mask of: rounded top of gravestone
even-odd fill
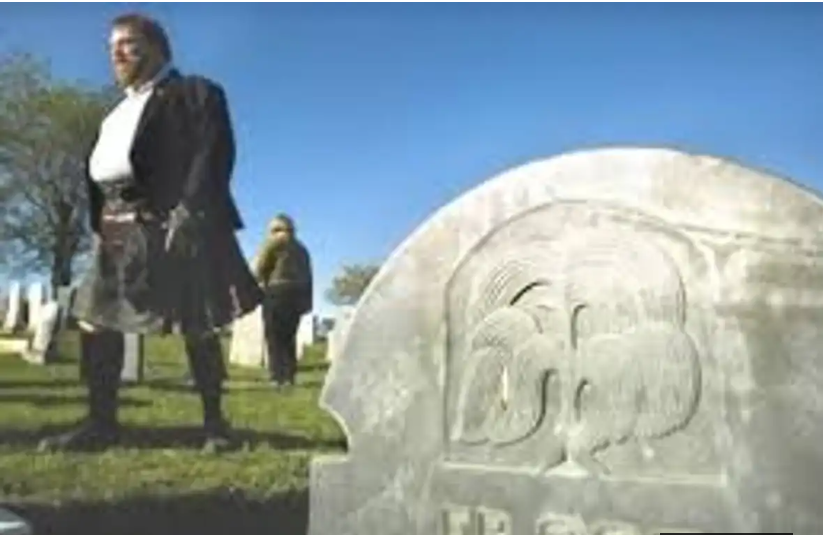
[[[383,279],[390,278],[394,265],[409,262],[407,257],[421,250],[440,262],[459,257],[472,238],[489,231],[492,226],[522,211],[558,200],[600,200],[651,211],[663,217],[673,218],[671,223],[713,228],[743,234],[767,235],[779,239],[796,239],[802,241],[817,241],[821,229],[808,226],[812,222],[818,224],[823,213],[823,199],[813,190],[775,174],[743,165],[733,160],[711,155],[691,153],[669,148],[620,146],[580,150],[530,162],[500,173],[480,184],[438,210],[408,236],[391,254],[360,301],[358,308],[364,307]],[[447,253],[441,248],[455,243],[460,247]]]
[[[691,153],[669,148],[620,146],[579,150],[530,162],[503,172],[483,182],[435,212],[392,252],[352,312],[350,332],[355,333],[374,319],[374,312],[368,311],[395,293],[388,289],[413,283],[413,288],[397,290],[410,296],[421,290],[420,283],[439,291],[459,262],[476,243],[497,225],[524,212],[558,201],[603,202],[643,211],[681,227],[702,228],[739,236],[750,235],[793,241],[814,248],[819,244],[823,222],[823,199],[810,189],[784,178],[718,156]],[[407,299],[404,306],[412,306],[415,311],[431,306]],[[345,349],[341,347],[342,358],[335,364],[338,371],[346,360]],[[397,314],[389,314],[383,321],[392,321]],[[328,390],[321,403],[330,401]]]

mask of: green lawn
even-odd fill
[[[60,340],[60,363],[44,366],[33,366],[12,355],[0,355],[0,503],[32,522],[36,535],[203,534],[230,534],[303,535],[306,531],[308,508],[307,478],[309,462],[314,455],[344,451],[344,437],[333,419],[318,408],[317,399],[326,369],[321,348],[313,348],[302,363],[296,390],[278,394],[267,386],[264,371],[233,368],[224,404],[242,449],[214,457],[199,452],[196,438],[202,415],[198,396],[183,382],[187,369],[180,338],[150,338],[146,344],[147,375],[145,384],[121,390],[121,419],[128,429],[123,446],[100,454],[41,454],[34,451],[40,438],[73,422],[85,413],[85,391],[77,380],[77,334],[67,333]]]

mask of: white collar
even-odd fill
[[[172,71],[173,67],[170,63],[166,63],[157,73],[154,77],[141,85],[136,87],[132,86],[125,88],[125,92],[128,98],[144,93],[153,89],[156,84],[167,76]]]

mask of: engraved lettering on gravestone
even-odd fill
[[[589,528],[589,533],[592,535],[643,535],[641,529],[637,526],[624,522],[609,520],[599,520],[591,524]]]
[[[442,512],[442,531],[443,535],[472,535],[472,516],[470,508],[455,506],[447,506]]]
[[[546,513],[540,519],[537,524],[536,535],[587,535],[586,525],[579,516],[563,515],[552,513]]]
[[[504,511],[483,507],[479,507],[476,514],[478,525],[477,535],[511,535],[511,517]]]
[[[442,513],[442,535],[511,535],[511,517],[507,512],[497,509],[486,507],[478,507],[474,508],[462,506],[447,505]]]
[[[701,385],[701,370],[697,347],[686,331],[686,293],[681,275],[673,259],[655,243],[628,232],[602,225],[594,229],[575,230],[554,240],[532,240],[499,256],[499,261],[474,280],[474,291],[468,307],[470,320],[465,337],[465,368],[458,380],[457,410],[451,432],[452,440],[470,446],[503,448],[531,439],[540,441],[542,469],[549,470],[567,462],[593,473],[607,473],[609,469],[595,458],[597,453],[633,438],[647,459],[655,457],[652,441],[669,435],[686,426],[698,408]]]

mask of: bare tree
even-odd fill
[[[102,118],[115,99],[115,92],[110,87],[93,88],[52,80],[48,64],[31,56],[15,54],[0,59],[0,251],[4,268],[10,271],[27,271],[50,272],[52,288],[71,283],[74,260],[88,250],[90,233],[87,223],[88,203],[85,184],[85,161]]]

